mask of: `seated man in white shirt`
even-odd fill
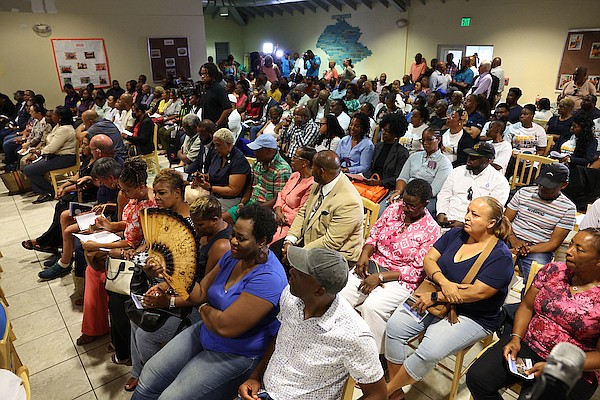
[[[485,142],[480,142],[471,149],[465,149],[468,155],[467,164],[456,168],[451,172],[438,195],[437,204],[437,222],[443,227],[459,227],[464,225],[464,218],[470,201],[481,196],[492,196],[504,205],[508,199],[510,188],[508,182],[500,172],[490,165],[495,158],[495,150],[492,144]]]
[[[329,249],[314,248],[309,250],[292,246],[288,252],[288,259],[291,266],[289,284],[282,293],[279,304],[280,308],[278,318],[281,323],[277,336],[273,338],[264,355],[249,379],[238,388],[242,400],[256,400],[263,381],[266,392],[260,398],[281,400],[285,399],[304,400],[336,400],[341,398],[343,387],[349,376],[356,380],[363,393],[362,399],[382,400],[387,399],[386,387],[375,341],[366,324],[350,305],[339,293],[346,285],[348,278],[348,265],[340,253]]]
[[[486,136],[491,140],[495,150],[495,158],[492,164],[494,168],[504,175],[512,154],[512,144],[503,140],[503,135],[505,130],[506,122],[503,120],[492,120]]]

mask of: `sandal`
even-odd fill
[[[138,383],[138,378],[130,377],[124,386],[124,390],[128,392],[130,392],[134,391]]]
[[[110,362],[114,364],[121,365],[131,366],[132,364],[130,359],[120,360],[117,358],[116,353],[112,355],[110,359]]]
[[[84,334],[83,334],[77,339],[76,344],[79,346],[83,346],[92,342],[96,340],[97,338],[97,336],[91,336]]]
[[[33,244],[35,243],[31,240],[26,240],[21,243],[23,248],[27,249],[28,250],[34,250],[34,246],[37,246],[37,244]]]

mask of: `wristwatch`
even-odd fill
[[[384,282],[384,277],[382,273],[379,273],[378,276],[380,283],[383,284]]]
[[[439,302],[438,301],[438,292],[432,292],[431,295],[431,301],[435,303]]]
[[[175,298],[176,298],[175,296],[171,296],[170,299],[169,305],[169,309],[171,309],[175,308]]]

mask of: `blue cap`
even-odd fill
[[[256,151],[262,149],[278,149],[277,141],[276,141],[275,137],[269,134],[262,134],[256,138],[253,142],[249,143],[248,146],[251,150]]]

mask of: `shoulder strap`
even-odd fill
[[[481,253],[461,283],[471,284],[477,275],[483,264],[488,257],[495,246],[499,238],[495,237],[489,241],[487,245]]]

